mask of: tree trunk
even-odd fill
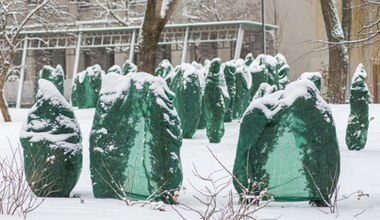
[[[11,116],[10,116],[7,103],[5,99],[3,89],[4,91],[4,86],[5,80],[0,82],[0,108],[3,118],[5,122],[11,122]]]
[[[161,6],[164,1],[162,0],[148,0],[147,5],[146,11],[142,28],[141,38],[139,46],[139,52],[137,61],[137,65],[138,71],[146,72],[155,75],[154,71],[156,67],[156,58],[159,38],[163,29],[171,15],[173,14],[175,6],[179,0],[171,0],[168,6],[168,8],[165,12],[163,17],[161,14],[162,13]]]
[[[344,36],[343,32],[342,27],[339,21],[335,0],[320,0],[328,41],[329,41],[329,72],[327,80],[327,97],[329,102],[334,103],[345,103],[345,93],[347,77],[348,69],[348,58],[347,47],[344,41]]]

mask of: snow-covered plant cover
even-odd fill
[[[85,108],[90,108],[95,107],[98,101],[99,97],[99,93],[104,72],[98,64],[89,67],[85,70],[79,73],[74,76],[74,80],[72,88],[71,101],[73,106],[78,106],[79,109]]]
[[[248,70],[243,59],[239,59],[235,61],[236,67],[235,81],[236,87],[236,94],[234,102],[233,117],[235,119],[240,119],[243,114],[251,101],[252,76]]]
[[[350,113],[348,122],[347,127],[345,140],[347,146],[349,150],[361,150],[366,146],[367,137],[369,122],[368,112],[369,108],[368,105],[370,102],[370,94],[366,83],[365,82],[367,75],[363,65],[359,64],[356,69],[356,70],[352,79],[350,99]]]
[[[322,81],[322,76],[320,72],[306,72],[302,73],[300,77],[297,79],[300,80],[307,79],[313,82],[319,91],[321,91]]]
[[[224,64],[223,72],[224,74],[227,87],[228,91],[229,99],[228,106],[226,102],[225,116],[224,121],[227,122],[231,122],[233,118],[233,110],[235,102],[236,92],[236,80],[235,76],[236,72],[236,65],[234,61],[233,60],[225,63]]]
[[[112,66],[108,69],[107,74],[111,72],[116,73],[121,75],[122,73],[121,67],[118,65],[114,65]]]
[[[204,129],[206,125],[205,118],[205,111],[204,96],[206,81],[207,72],[205,68],[204,68],[202,64],[198,63],[195,61],[194,60],[191,64],[194,66],[197,71],[198,76],[200,83],[201,92],[202,98],[202,107],[201,114],[199,118],[198,127],[198,129]]]
[[[183,138],[192,138],[197,129],[199,120],[201,114],[202,108],[202,97],[199,79],[198,76],[197,71],[193,65],[186,63],[182,63],[176,70],[175,76],[172,80],[170,85],[170,89],[175,93],[174,105],[177,111],[181,122],[181,126],[183,133]]]
[[[262,54],[261,54],[248,66],[248,70],[251,74],[252,76],[252,80],[251,97],[253,97],[258,89],[259,89],[261,83],[265,82],[268,83],[269,77],[269,71],[266,64],[266,55]]]
[[[289,71],[289,66],[287,63],[286,59],[283,55],[279,53],[273,58],[275,58],[277,62],[276,66],[276,70],[278,77],[278,88],[279,90],[283,90],[287,85],[289,82],[289,77],[288,79]]]
[[[32,190],[37,196],[62,197],[68,197],[78,180],[81,172],[82,164],[82,147],[81,142],[82,138],[79,126],[72,109],[70,105],[51,82],[40,78],[39,83],[39,89],[37,93],[35,105],[30,110],[26,123],[23,124],[20,135],[20,141],[23,148],[24,158],[24,163],[26,178]]]
[[[51,66],[47,65],[43,66],[39,73],[39,78],[41,79],[45,79],[53,83],[57,88],[61,94],[64,94],[64,72],[62,67],[58,64],[55,68]]]
[[[182,173],[180,155],[180,147],[182,143],[182,137],[179,118],[173,104],[174,96],[163,79],[144,72],[133,73],[123,76],[112,72],[103,77],[99,102],[96,109],[90,139],[90,169],[94,195],[98,198],[111,198],[143,200],[150,198],[161,199],[166,202],[172,202],[172,196],[182,183]]]
[[[169,60],[165,59],[161,61],[158,66],[155,70],[155,75],[158,76],[162,77],[163,79],[167,79],[166,78],[174,73],[174,68],[170,62]]]
[[[121,69],[121,73],[122,75],[126,75],[133,72],[137,72],[137,66],[129,60],[126,60]]]
[[[245,64],[247,67],[251,65],[254,60],[254,57],[252,53],[248,53],[246,57],[244,63],[245,61]]]
[[[274,85],[270,85],[267,83],[262,83],[256,93],[252,99],[256,99],[261,98],[265,96],[273,93],[277,91],[278,90],[276,86]]]
[[[336,187],[340,171],[340,156],[335,126],[330,108],[320,95],[315,85],[310,80],[304,79],[290,83],[286,88],[258,99],[253,100],[244,115],[240,127],[240,131],[233,172],[236,177],[234,184],[237,191],[242,193],[258,185],[262,189],[267,188],[269,195],[273,196],[276,201],[298,201],[309,200],[319,205],[326,205],[325,202],[329,202]]]
[[[205,107],[206,131],[206,133],[210,143],[219,143],[224,134],[224,119],[225,107],[223,91],[221,83],[221,79],[220,75],[223,71],[220,71],[221,65],[221,58],[214,58],[209,65],[208,72],[206,80],[206,84],[204,97]]]

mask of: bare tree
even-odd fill
[[[336,103],[345,103],[345,90],[347,81],[348,69],[348,58],[347,45],[343,43],[345,42],[345,38],[343,30],[347,30],[347,28],[342,28],[342,24],[340,22],[337,10],[336,0],[320,0],[323,15],[328,42],[330,42],[333,44],[329,44],[329,74],[327,80],[327,97],[329,102]],[[345,15],[348,16],[347,10]],[[349,24],[352,22],[348,22]]]
[[[194,22],[207,21],[239,20],[243,19],[256,20],[260,20],[260,15],[256,9],[260,7],[260,1],[254,0],[245,1],[243,0],[184,0],[185,2],[186,13],[185,15],[189,20]]]
[[[0,43],[1,47],[0,52],[0,109],[5,122],[9,122],[11,119],[6,101],[4,97],[4,85],[12,67],[17,54],[17,50],[23,43],[24,39],[20,38],[20,32],[34,25],[41,25],[46,28],[51,25],[51,20],[48,20],[53,17],[57,19],[61,13],[57,4],[54,0],[48,0],[36,1],[39,2],[32,5],[28,5],[22,0],[15,0],[11,1],[7,0],[0,0]]]
[[[138,56],[137,63],[138,70],[153,74],[156,67],[156,53],[158,46],[158,42],[162,31],[167,22],[173,13],[178,0],[148,0],[144,19],[142,27],[141,32],[139,43],[139,52]]]

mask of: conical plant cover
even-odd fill
[[[64,72],[62,67],[60,66],[62,65],[57,65],[55,69],[54,67],[47,65],[46,65],[40,70],[39,74],[39,78],[47,80],[53,83],[57,88],[62,95],[64,94]]]
[[[142,200],[149,198],[161,199],[167,202],[173,202],[172,195],[180,187],[182,180],[182,174],[180,156],[180,148],[182,141],[180,122],[173,104],[174,96],[163,79],[146,73],[131,73],[125,76],[114,73],[107,74],[103,79],[99,103],[96,109],[90,139],[90,169],[94,195],[98,198],[112,198]]]
[[[248,66],[248,70],[251,74],[252,78],[251,97],[252,98],[255,94],[259,88],[261,83],[266,82],[264,83],[268,83],[269,79],[269,71],[266,64],[266,55],[260,54],[262,55],[260,55]]]
[[[224,62],[224,66],[223,70],[228,91],[229,99],[228,105],[226,105],[225,115],[224,120],[224,122],[231,122],[233,118],[233,110],[235,102],[236,94],[236,81],[235,77],[236,71],[236,66],[234,61],[229,61],[225,63]]]
[[[248,53],[245,59],[245,61],[244,61],[246,66],[250,66],[254,60],[254,57],[252,53]]]
[[[289,71],[289,65],[288,65],[285,57],[281,54],[277,54],[274,58],[277,60],[276,69],[278,77],[278,89],[281,90],[285,89],[285,88],[289,83],[289,77],[288,79]]]
[[[128,60],[126,60],[121,69],[121,73],[122,75],[126,75],[130,73],[137,72],[137,66],[135,64]]]
[[[197,72],[200,84],[201,91],[202,105],[201,110],[201,114],[199,118],[198,127],[196,128],[200,129],[204,129],[206,125],[205,114],[205,108],[204,97],[206,81],[207,72],[203,66],[203,65],[193,61],[192,64],[195,68]]]
[[[158,66],[155,70],[155,75],[158,76],[163,77],[161,78],[165,79],[172,74],[173,74],[174,70],[174,68],[170,62],[169,60],[165,59],[161,61]]]
[[[208,71],[209,69],[208,74],[206,79],[206,83],[204,99],[205,105],[206,132],[208,138],[210,143],[219,143],[224,135],[224,119],[225,107],[223,91],[221,84],[221,76],[220,78],[221,70],[220,72],[221,60],[218,58],[216,58],[211,61]]]
[[[73,109],[71,107],[53,84],[45,79],[39,79],[39,89],[36,97],[37,101],[30,111],[26,122],[22,127],[20,135],[20,141],[23,148],[24,158],[24,163],[26,178],[32,190],[38,196],[47,197],[68,197],[78,180],[81,172],[82,164],[82,149],[81,140],[82,138],[79,125],[74,115]]]
[[[300,77],[297,79],[300,80],[307,79],[313,82],[319,91],[321,91],[322,83],[322,76],[320,72],[306,72],[302,73]]]
[[[99,98],[99,94],[102,78],[104,73],[99,65],[95,65],[91,67],[89,67],[84,71],[83,71],[75,75],[72,91],[71,98],[73,106],[77,106],[81,109],[86,108],[91,108],[95,107],[97,103]]]
[[[346,144],[349,150],[360,150],[364,149],[367,140],[367,136],[369,124],[369,120],[368,113],[369,109],[368,105],[370,102],[370,96],[367,85],[365,82],[367,75],[363,65],[359,64],[352,79],[350,99],[350,113],[347,127],[345,141],[346,139]]]
[[[170,88],[175,94],[174,104],[176,108],[181,122],[181,126],[183,133],[183,138],[192,138],[196,131],[198,126],[198,124],[202,109],[202,97],[199,79],[195,68],[191,64],[185,63],[178,68],[176,74],[171,83]]]
[[[234,184],[237,191],[241,194],[255,194],[267,187],[269,196],[273,196],[276,201],[300,201],[309,200],[314,202],[318,205],[325,205],[325,201],[329,202],[338,182],[340,170],[340,156],[335,127],[331,111],[328,105],[321,97],[318,90],[312,82],[306,79],[290,83],[285,89],[252,101],[242,119],[233,172],[236,177]],[[244,189],[252,190],[249,193]]]
[[[244,60],[240,59],[239,58],[236,62],[236,72],[235,76],[236,94],[234,102],[233,114],[233,118],[236,119],[240,119],[251,101],[252,76],[245,65],[244,64]]]

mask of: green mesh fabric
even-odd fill
[[[285,57],[281,54],[277,54],[274,58],[275,58],[277,62],[276,66],[276,70],[278,77],[278,89],[281,90],[282,90],[288,85],[289,81],[288,74],[289,76],[289,65],[288,65]]]
[[[309,200],[321,205],[330,200],[337,183],[340,171],[340,155],[337,140],[336,131],[330,108],[320,95],[318,90],[312,82],[306,79],[292,82],[285,89],[254,100],[243,117],[241,125],[233,172],[236,177],[234,185],[239,194],[243,192],[238,181],[247,189],[252,189],[254,183],[259,183],[257,192],[267,187],[269,195],[273,196],[276,201],[300,201]]]
[[[99,65],[95,65],[91,67],[88,67],[86,70],[76,74],[74,80],[72,88],[71,100],[73,106],[77,106],[81,109],[86,108],[90,108],[95,107],[98,101],[99,97],[99,93],[101,85],[102,80],[102,76],[105,73],[101,69]]]
[[[174,191],[178,189],[182,181],[182,174],[180,156],[180,148],[182,141],[180,122],[173,104],[174,96],[163,79],[146,73],[131,73],[125,76],[114,73],[107,74],[103,79],[99,103],[96,109],[90,139],[90,169],[94,195],[98,198],[124,198],[124,193],[128,199],[139,200],[144,200],[148,198],[155,198],[170,202]]]
[[[62,65],[57,65],[56,68],[52,67],[48,65],[46,65],[40,70],[39,74],[39,78],[47,80],[53,83],[57,88],[62,95],[64,94],[64,72],[61,66]]]
[[[137,66],[133,63],[128,60],[126,60],[121,69],[121,73],[122,75],[126,75],[133,72],[137,72]]]
[[[71,107],[52,83],[43,79],[39,79],[39,89],[36,97],[37,101],[30,111],[26,123],[23,124],[20,135],[20,141],[23,148],[24,160],[24,165],[26,178],[33,192],[38,196],[47,197],[69,197],[70,193],[76,184],[79,178],[82,166],[82,157],[81,134],[79,126]]]
[[[208,74],[206,80],[205,92],[204,96],[205,108],[206,130],[206,134],[208,138],[210,143],[219,143],[224,134],[224,118],[225,108],[224,97],[221,85],[220,74],[221,74],[220,70],[221,62],[220,58],[216,58],[211,61],[208,71],[209,69]]]
[[[367,140],[367,136],[369,123],[368,111],[369,109],[368,105],[370,101],[370,96],[367,85],[365,81],[367,75],[363,65],[359,64],[354,75],[352,79],[350,99],[350,113],[347,127],[345,140],[347,146],[349,150],[360,150],[364,149]]]
[[[226,106],[224,120],[224,122],[231,122],[233,118],[233,109],[235,104],[236,92],[236,81],[235,77],[236,71],[236,66],[234,61],[229,61],[225,63],[224,62],[224,66],[223,70],[227,87],[228,91],[229,99],[228,106],[226,102]]]
[[[233,118],[236,119],[240,119],[251,101],[251,93],[252,81],[252,77],[245,64],[244,65],[244,60],[240,59],[239,58],[236,62],[235,84],[236,86],[236,93],[234,101],[233,114]]]
[[[172,81],[171,82],[170,88],[175,94],[174,105],[177,111],[181,122],[181,126],[183,133],[183,138],[192,138],[196,131],[201,113],[202,109],[202,98],[200,84],[199,80],[198,75],[195,68],[191,64],[185,63],[178,68]]]

